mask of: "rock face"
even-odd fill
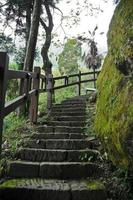
[[[118,165],[127,169],[129,168],[133,170],[133,0],[121,0],[115,11],[114,15],[111,22],[108,34],[108,54],[106,57],[101,74],[99,76],[97,84],[98,88],[98,95],[96,117],[95,124],[95,128],[110,158],[114,164]]]

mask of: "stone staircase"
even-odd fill
[[[98,145],[94,138],[85,135],[83,129],[85,125],[86,98],[81,96],[69,99],[64,101],[60,104],[53,106],[52,110],[48,119],[44,124],[37,127],[35,132],[29,140],[25,140],[23,146],[16,152],[16,160],[10,161],[7,176],[7,180],[0,185],[0,200],[39,200],[103,200],[107,199],[104,185],[98,180],[103,173],[103,169],[95,162],[90,162],[90,157],[95,161],[99,155],[97,149]]]

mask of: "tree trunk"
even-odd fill
[[[42,19],[40,19],[41,21],[41,23],[43,27],[44,28],[46,33],[46,37],[45,42],[42,48],[41,53],[43,60],[43,68],[45,72],[46,77],[50,74],[52,74],[52,64],[50,60],[49,59],[48,53],[51,43],[52,38],[53,22],[53,18],[50,10],[50,6],[48,2],[46,1],[44,5],[45,5],[45,7],[49,23],[48,25],[48,27]]]
[[[24,70],[28,71],[32,71],[33,69],[33,65],[35,53],[36,44],[37,40],[39,26],[39,22],[41,10],[41,4],[42,4],[41,0],[35,0],[33,10],[33,14],[31,26],[30,31],[29,37],[27,45],[26,54],[24,64]]]
[[[50,61],[48,56],[48,52],[51,42],[51,33],[48,29],[48,31],[46,31],[46,38],[45,43],[42,48],[41,53],[43,60],[43,68],[45,72],[46,77],[50,74],[52,74],[52,65],[51,61]]]
[[[50,8],[50,5],[48,1],[45,1],[44,4],[46,11],[48,19],[48,25],[46,25],[45,21],[43,21],[40,17],[40,21],[42,25],[45,30],[46,35],[45,42],[42,48],[41,53],[43,60],[43,69],[44,69],[47,81],[47,85],[46,87],[48,90],[47,95],[47,106],[48,112],[51,108],[52,104],[52,96],[54,96],[53,93],[53,89],[51,92],[49,89],[52,89],[53,85],[52,78],[53,77],[52,74],[52,64],[50,60],[49,61],[49,57],[48,54],[51,43],[52,37],[53,23],[53,19]]]
[[[39,26],[39,22],[40,18],[41,10],[42,1],[40,0],[35,0],[34,3],[32,18],[32,20],[30,30],[29,37],[26,50],[26,54],[24,62],[24,70],[27,71],[33,71],[33,67],[35,51],[37,39]],[[27,80],[22,80],[20,86],[20,95],[26,93],[27,84]],[[21,113],[24,113],[26,115],[29,108],[29,102],[25,105],[20,107],[19,111],[19,115]],[[28,18],[29,21],[29,16],[27,16]],[[28,35],[27,36],[28,38]]]
[[[29,3],[26,8],[26,48],[28,43],[30,33],[31,23],[31,4]]]

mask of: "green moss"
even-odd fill
[[[105,187],[103,183],[99,181],[91,181],[87,183],[87,187],[91,190],[100,190],[105,189]]]
[[[133,46],[131,40],[133,40],[133,11],[132,0],[122,0],[116,9],[110,27],[108,37],[109,51],[104,63],[103,69],[98,79],[97,85],[99,93],[98,96],[96,116],[95,123],[95,128],[110,158],[115,164],[120,166],[123,168],[127,168],[131,165],[132,167],[133,161],[132,156],[131,156],[126,144],[127,139],[132,139],[133,137],[133,83],[130,77],[126,77],[122,72],[117,69],[117,63],[118,63],[129,58],[133,58]]]
[[[8,180],[4,182],[4,183],[0,185],[0,189],[3,188],[14,188],[19,185],[20,181],[20,180],[14,179],[10,179],[12,180]],[[23,180],[21,180],[21,181],[22,181]]]
[[[18,179],[12,179],[4,181],[0,186],[0,189],[9,188],[21,187],[25,187],[26,185],[26,188],[29,184],[29,186],[32,185],[30,186],[37,185],[38,185],[39,181],[41,181],[41,179],[33,179],[35,178],[30,179],[26,178],[28,179],[24,178],[20,178]],[[44,182],[45,184],[45,179]]]

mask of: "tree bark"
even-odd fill
[[[41,7],[42,1],[40,0],[35,0],[33,10],[32,22],[31,25],[29,37],[27,45],[26,54],[24,64],[24,70],[28,71],[32,71],[33,69],[33,65],[35,53],[35,51],[37,40],[39,25],[40,16],[41,12]]]
[[[48,18],[48,27],[45,23],[41,18],[40,21],[42,25],[45,30],[46,34],[46,37],[45,42],[42,48],[41,53],[43,60],[43,68],[45,72],[46,77],[50,74],[52,74],[52,64],[50,60],[49,59],[48,52],[51,44],[52,36],[53,24],[53,18],[50,10],[50,6],[48,2],[47,1],[44,3],[46,11]]]
[[[26,8],[26,48],[28,43],[30,33],[31,23],[31,4],[29,3]]]
[[[41,53],[43,60],[43,68],[45,72],[46,77],[47,75],[52,73],[52,64],[50,60],[49,59],[48,55],[48,51],[50,47],[51,41],[51,33],[48,29],[48,31],[46,31],[46,38],[45,43],[42,48]]]

